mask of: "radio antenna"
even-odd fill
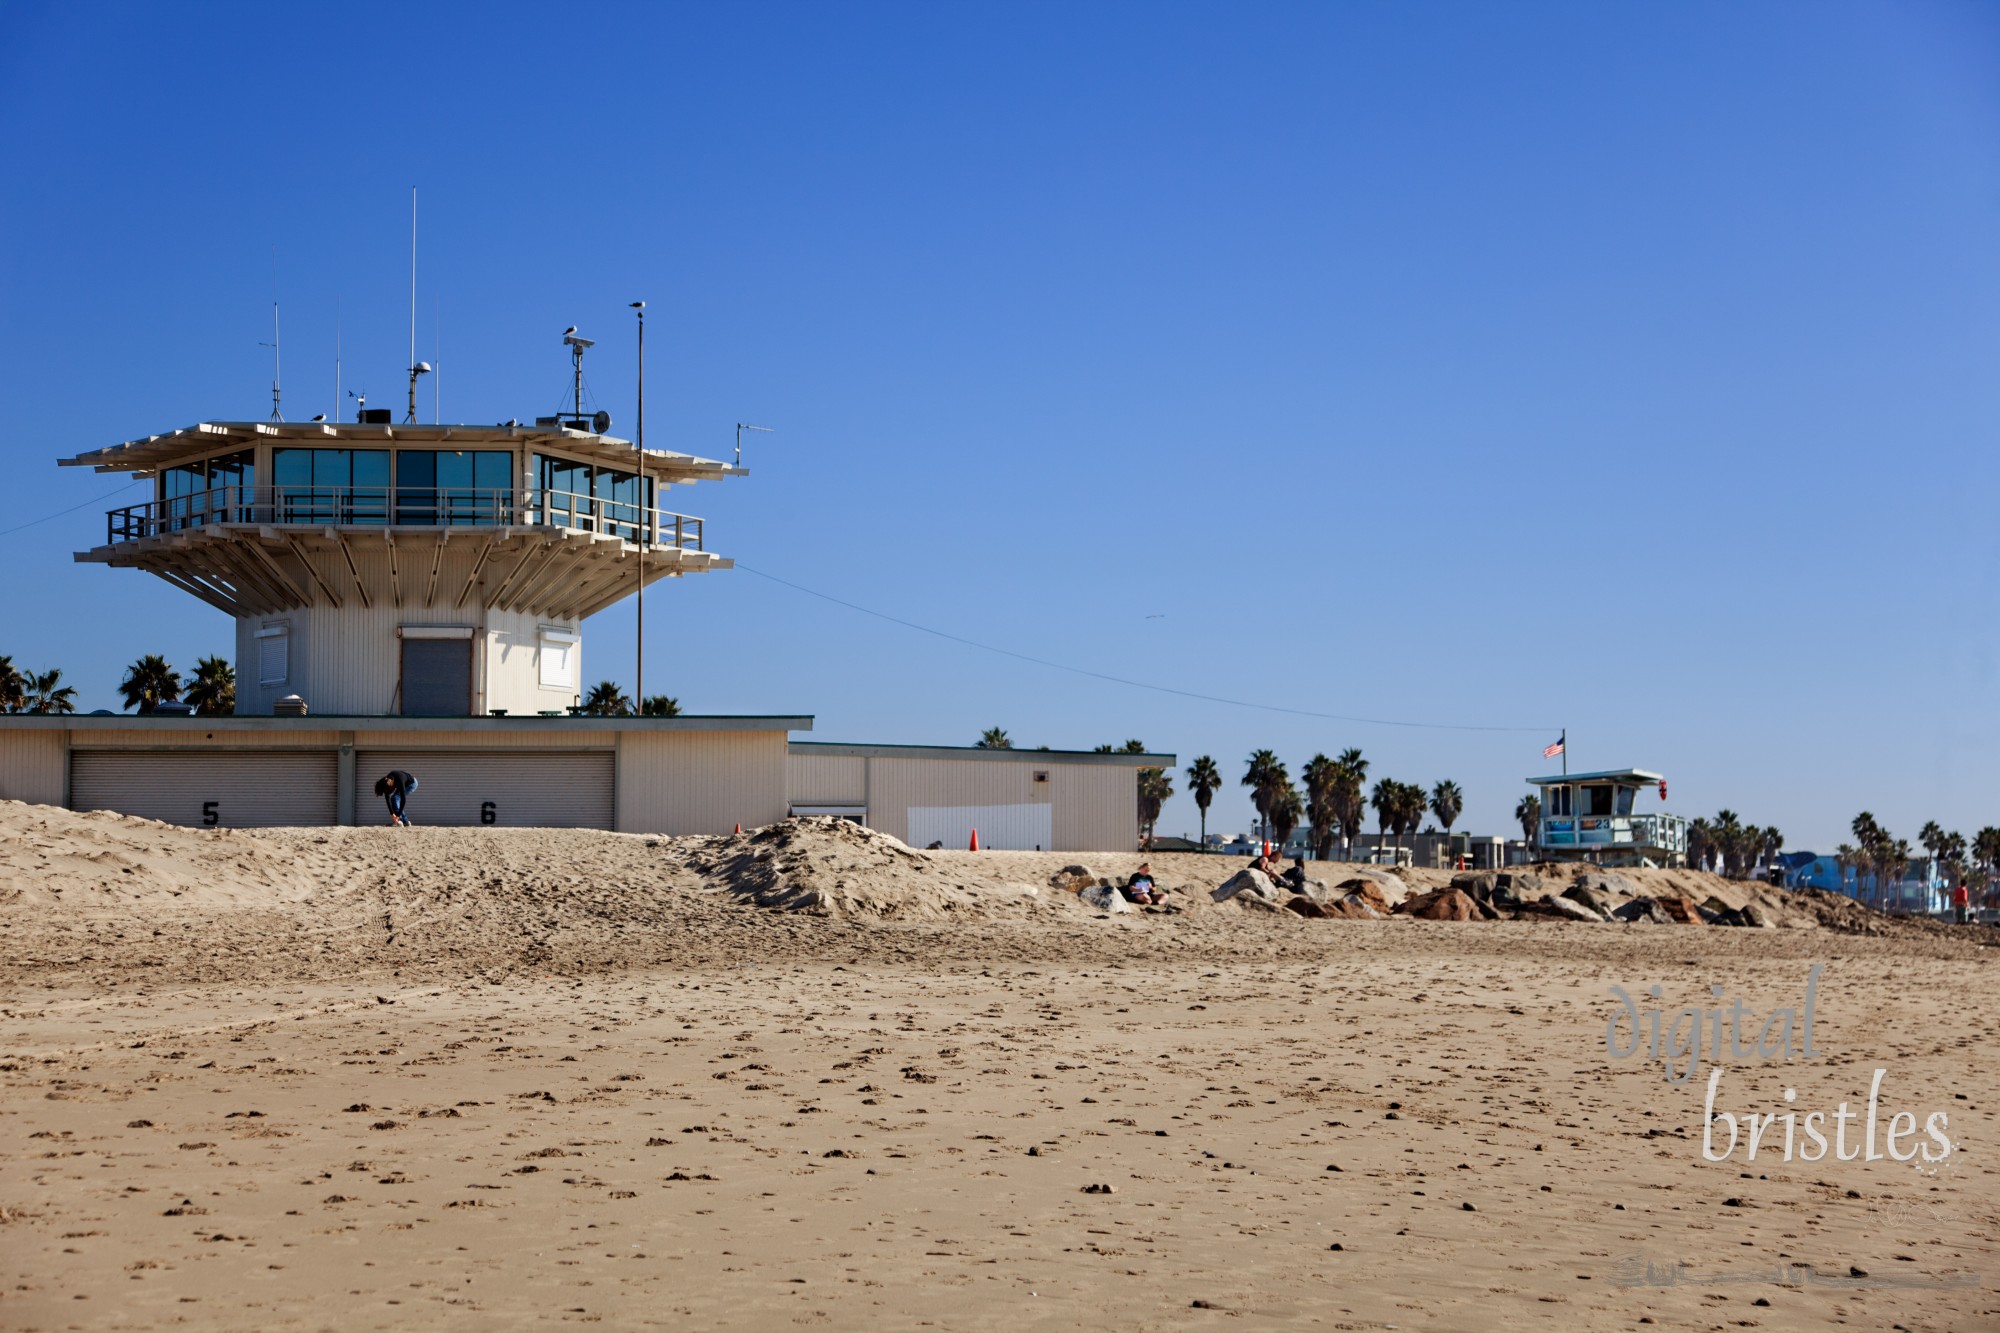
[[[415,424],[417,420],[416,403],[416,389],[418,377],[431,371],[431,365],[416,360],[416,212],[417,190],[413,184],[411,191],[411,255],[410,356],[407,424]]]
[[[281,341],[277,275],[275,247],[273,247],[272,256],[274,337],[270,345],[274,352],[273,405],[271,420],[280,422],[284,420],[280,411],[281,381]]]

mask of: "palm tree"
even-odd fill
[[[1897,908],[1901,909],[1903,898],[1903,884],[1908,872],[1908,865],[1911,855],[1911,845],[1907,839],[1895,839],[1892,843],[1885,839],[1885,848],[1897,894]]]
[[[118,688],[126,706],[142,713],[152,713],[159,703],[178,700],[181,692],[181,677],[159,654],[144,655],[132,665]]]
[[[682,709],[677,699],[662,694],[646,697],[642,704],[640,712],[642,716],[674,717],[681,715]]]
[[[1989,826],[1979,830],[1972,843],[1973,854],[1986,878],[1985,898],[1990,906],[1993,892],[1993,877],[2000,869],[2000,827]]]
[[[1427,796],[1420,784],[1399,782],[1397,807],[1399,816],[1397,833],[1401,836],[1414,837],[1421,826],[1427,807]]]
[[[62,671],[57,667],[38,674],[30,673],[23,678],[26,687],[24,707],[26,711],[47,714],[71,714],[75,713],[74,700],[76,692],[74,688],[60,685]]]
[[[1858,867],[1860,855],[1852,844],[1842,843],[1837,846],[1834,857],[1839,878],[1840,892],[1846,892],[1848,872]],[[1857,874],[1854,896],[1859,897],[1859,882]]]
[[[1735,878],[1737,870],[1737,860],[1740,850],[1742,828],[1740,817],[1732,810],[1724,809],[1719,811],[1711,822],[1712,838],[1716,849],[1722,860],[1722,872],[1725,877]]]
[[[988,749],[1001,749],[1010,750],[1014,747],[1008,733],[1002,728],[996,726],[988,729],[982,734],[975,748]]]
[[[1337,763],[1322,753],[1314,756],[1303,769],[1306,796],[1305,813],[1310,831],[1309,838],[1314,859],[1329,860],[1335,827],[1339,821],[1337,816],[1339,772]]]
[[[1463,808],[1463,793],[1455,782],[1444,780],[1436,784],[1430,796],[1429,809],[1434,813],[1447,837]]]
[[[1128,754],[1147,754],[1147,748],[1143,740],[1133,739],[1127,739],[1122,746],[1122,752]]]
[[[1271,795],[1268,807],[1272,839],[1281,851],[1287,841],[1298,826],[1303,813],[1303,807],[1299,793],[1288,780]]]
[[[1376,782],[1370,797],[1370,804],[1377,814],[1379,834],[1386,836],[1393,827],[1400,834],[1400,784],[1394,780],[1385,778]]]
[[[1945,876],[1949,893],[1953,895],[1968,876],[1968,844],[1963,834],[1954,831],[1944,835],[1939,847],[1939,865]]]
[[[581,705],[581,713],[597,716],[626,716],[632,713],[632,701],[615,681],[606,680],[600,682],[587,693]]]
[[[1542,808],[1539,794],[1530,794],[1520,799],[1514,812],[1514,818],[1520,826],[1531,854],[1538,850],[1538,837]]]
[[[20,712],[25,705],[28,680],[16,669],[10,656],[0,656],[0,712]]]
[[[1721,850],[1716,827],[1708,817],[1697,817],[1690,822],[1688,833],[1688,861],[1691,868],[1704,871],[1710,870]]]
[[[1855,897],[1860,900],[1862,887],[1862,877],[1864,873],[1872,874],[1875,866],[1876,850],[1885,833],[1871,812],[1863,811],[1855,817],[1850,826],[1856,849],[1856,886]],[[1879,881],[1873,887],[1871,896],[1879,898]]]
[[[1249,759],[1242,785],[1251,788],[1253,805],[1258,812],[1260,823],[1260,838],[1269,839],[1269,806],[1279,787],[1289,779],[1283,767],[1272,750],[1261,749],[1253,752]]]
[[[1186,775],[1189,790],[1196,801],[1200,815],[1202,845],[1206,847],[1205,821],[1215,792],[1222,784],[1223,780],[1212,757],[1204,755],[1196,758],[1187,768]]]
[[[193,706],[198,714],[207,715],[234,714],[236,699],[236,678],[231,662],[217,655],[199,659],[195,675],[187,692],[186,701]]]
[[[1164,801],[1174,795],[1170,776],[1162,768],[1141,768],[1138,773],[1138,810],[1140,822],[1145,831],[1145,843],[1150,846]]]
[[[1334,814],[1340,823],[1348,854],[1351,859],[1355,838],[1361,833],[1366,814],[1365,781],[1369,763],[1358,748],[1350,748],[1342,753],[1335,761],[1337,779],[1334,790]]]

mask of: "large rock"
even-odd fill
[[[1381,905],[1378,893],[1373,901],[1359,892],[1350,892],[1336,901],[1326,904],[1323,910],[1327,916],[1346,919],[1367,920],[1381,919],[1391,914],[1386,905]]]
[[[1672,924],[1675,920],[1651,897],[1640,897],[1622,904],[1612,911],[1614,919],[1627,922],[1662,924]]]
[[[1393,911],[1396,903],[1401,901],[1407,896],[1407,892],[1399,892],[1393,897],[1386,893],[1379,882],[1374,878],[1354,877],[1339,884],[1334,891],[1344,899],[1357,898],[1367,904],[1377,915],[1386,916]],[[1402,883],[1397,881],[1398,888],[1403,889]]]
[[[1589,908],[1602,919],[1610,919],[1615,911],[1627,899],[1623,896],[1614,894],[1594,885],[1580,881],[1564,891],[1560,896],[1582,904]]]
[[[1777,920],[1769,910],[1757,903],[1747,903],[1739,912],[1744,925],[1754,928],[1772,929],[1777,927]]]
[[[1563,916],[1574,920],[1599,923],[1609,919],[1608,914],[1602,914],[1588,904],[1566,896],[1546,892],[1535,904],[1549,914]]]
[[[1107,884],[1093,884],[1082,889],[1078,895],[1080,902],[1097,910],[1116,913],[1134,911],[1133,906],[1119,890]]]
[[[1067,893],[1079,893],[1085,888],[1096,884],[1097,878],[1088,868],[1081,865],[1071,865],[1063,868],[1051,876],[1048,882],[1051,888]]]
[[[1622,898],[1636,897],[1643,895],[1643,889],[1631,878],[1615,871],[1587,871],[1578,875],[1574,883],[1575,888],[1591,890]]]
[[[1466,893],[1477,901],[1498,908],[1513,908],[1539,897],[1545,889],[1540,877],[1531,873],[1502,871],[1462,872],[1452,878],[1451,887]]]
[[[1260,896],[1254,893],[1241,892],[1223,901],[1225,906],[1232,906],[1247,912],[1270,914],[1283,914],[1286,910],[1278,901]]]
[[[1289,894],[1281,893],[1270,877],[1253,868],[1246,868],[1212,891],[1212,900],[1218,903],[1227,901],[1240,895],[1258,898],[1275,907]]]
[[[1310,918],[1324,918],[1329,915],[1328,911],[1317,902],[1303,895],[1295,895],[1284,903],[1284,908],[1300,916]]]
[[[1654,900],[1676,924],[1706,924],[1692,900],[1685,897],[1673,895],[1662,895]]]
[[[1395,908],[1398,912],[1423,919],[1455,921],[1482,920],[1484,916],[1475,900],[1460,890],[1447,888],[1406,899]]]

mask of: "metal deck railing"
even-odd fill
[[[107,542],[117,544],[221,524],[269,526],[379,528],[487,526],[552,526],[617,536],[638,545],[643,533],[648,545],[703,551],[703,519],[624,502],[563,491],[418,487],[229,486],[112,510],[107,515]]]
[[[1539,845],[1545,848],[1649,848],[1682,855],[1687,851],[1687,821],[1684,817],[1667,814],[1649,815],[1601,816],[1544,816],[1540,824]]]

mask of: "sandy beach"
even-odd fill
[[[2000,1185],[1993,1168],[2000,1049],[1977,1009],[1993,978],[1995,933],[1809,912],[1769,929],[1556,920],[1319,920],[1208,901],[1235,866],[1218,858],[1152,857],[1183,912],[1100,914],[1049,882],[1068,863],[1120,880],[1139,857],[923,852],[806,829],[688,840],[536,830],[331,829],[209,834],[119,817],[0,807],[0,1238],[0,1326],[23,1329],[516,1327],[565,1321],[622,1327],[779,1328],[2000,1328]],[[1813,1016],[1812,1051],[1704,1058],[1680,1084],[1646,1050],[1621,1060],[1606,1049],[1617,986],[1643,1006]],[[1850,1150],[1875,1088],[1879,1160],[1786,1159],[1778,1135],[1704,1161],[1704,1098],[1719,1063],[1718,1112],[1855,1111]],[[1953,1151],[1934,1164],[1915,1152],[1930,1115],[1943,1112]],[[1448,874],[1409,872],[1411,893],[1444,886]],[[1890,1157],[1898,1111],[1918,1127]]]

